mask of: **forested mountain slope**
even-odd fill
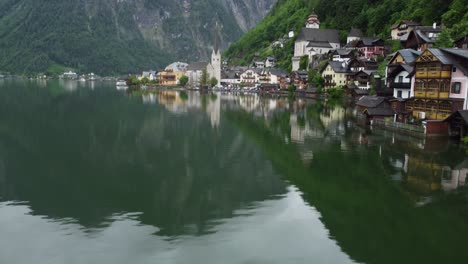
[[[394,0],[279,0],[268,16],[253,29],[245,35],[225,52],[225,57],[230,59],[232,63],[249,64],[257,51],[261,57],[275,55],[279,60],[279,66],[287,69],[290,65],[294,39],[287,41],[283,49],[271,47],[272,42],[281,38],[291,29],[295,30],[296,35],[303,26],[308,15],[314,10],[319,16],[321,23],[321,28],[335,28],[340,30],[343,40],[352,27],[359,28],[368,36],[379,36],[385,39],[389,38],[391,26],[401,20],[406,19],[417,21],[425,25],[431,25],[435,22],[439,24],[443,23],[454,39],[468,32],[468,0],[410,0],[406,1]]]
[[[195,61],[208,58],[213,41],[214,25],[218,22],[220,26],[219,37],[224,48],[238,39],[264,17],[277,0],[102,0],[0,0],[0,71],[10,71],[16,73],[27,73],[57,71],[69,67],[82,71],[92,71],[102,74],[115,74],[161,67],[173,60]]]

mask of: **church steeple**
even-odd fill
[[[214,30],[214,42],[213,51],[214,53],[218,53],[219,51],[219,36],[218,38],[219,31],[218,26],[218,22],[216,22]]]
[[[211,57],[211,67],[212,71],[210,75],[213,77],[215,77],[220,83],[221,79],[221,53],[219,47],[219,30],[218,23],[217,21],[214,30],[214,38],[213,49]]]
[[[320,22],[318,18],[318,15],[314,12],[316,11],[312,11],[312,12],[309,16],[306,23],[306,28],[314,28],[318,29],[320,26]]]

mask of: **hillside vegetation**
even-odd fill
[[[93,72],[103,75],[121,74],[131,72],[138,72],[144,69],[159,69],[176,60],[191,62],[209,59],[215,33],[214,26],[217,22],[220,26],[219,38],[222,48],[237,40],[249,29],[258,23],[271,9],[276,0],[199,0],[195,1],[177,0],[127,0],[123,1],[109,0],[0,0],[0,70],[18,74],[30,74],[43,72],[56,73],[70,67],[80,72]]]
[[[378,36],[384,39],[389,39],[391,26],[403,19],[413,20],[426,25],[431,25],[435,22],[444,24],[453,39],[468,33],[468,0],[410,0],[406,1],[394,0],[286,0],[280,0],[266,18],[225,52],[225,56],[234,64],[248,65],[252,60],[257,52],[260,57],[276,56],[279,61],[279,66],[285,69],[290,69],[294,42],[294,38],[287,41],[283,49],[271,47],[272,42],[285,35],[292,29],[297,34],[303,26],[308,15],[314,10],[318,14],[321,21],[321,28],[331,28],[340,29],[343,41],[348,31],[353,27],[361,29],[367,36]]]

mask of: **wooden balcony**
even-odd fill
[[[440,92],[436,89],[427,89],[423,90],[415,90],[414,92],[414,96],[417,98],[421,98],[440,99],[445,99],[449,98],[449,92]]]
[[[451,78],[451,71],[417,71],[416,74],[416,78],[420,79],[425,78],[433,79],[440,78]]]

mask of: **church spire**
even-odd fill
[[[219,31],[218,26],[218,22],[216,21],[214,32],[214,44],[213,49],[214,53],[218,53],[219,51],[219,45],[218,41],[219,43],[218,35]]]

